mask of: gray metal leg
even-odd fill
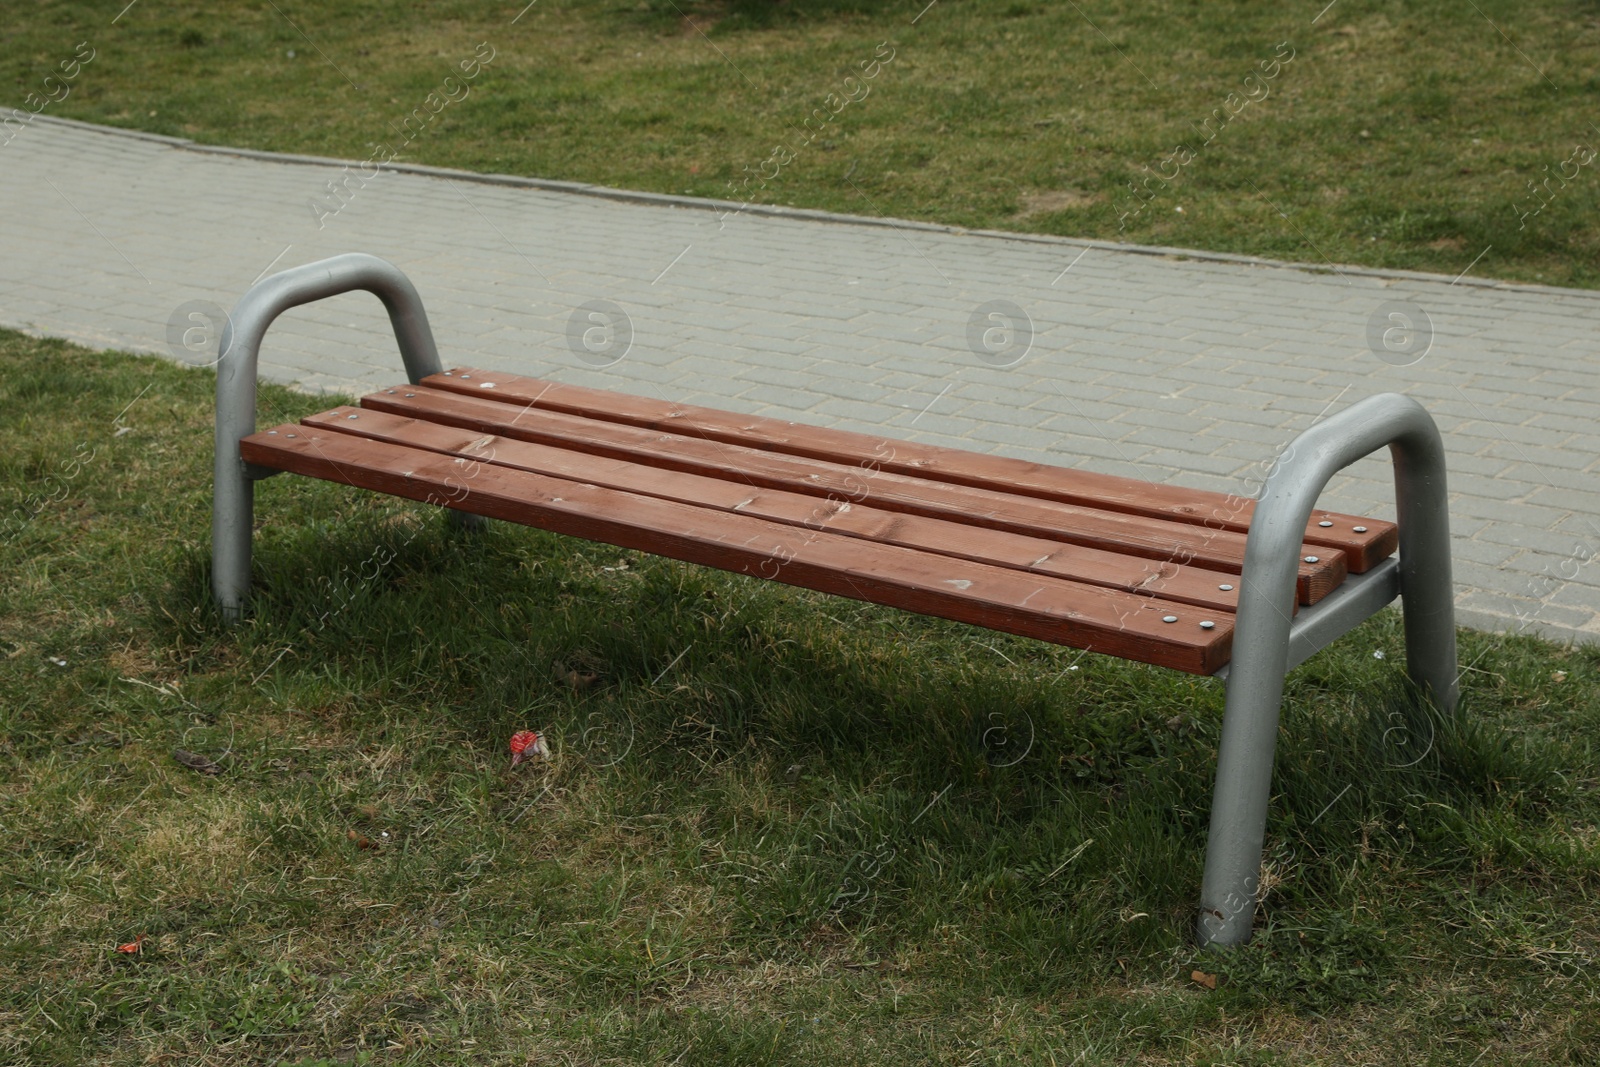
[[[250,288],[235,306],[220,338],[217,368],[212,563],[212,589],[223,618],[230,623],[240,620],[250,584],[254,480],[265,472],[250,470],[240,457],[239,441],[255,431],[258,355],[263,336],[276,317],[289,308],[350,291],[365,290],[377,295],[388,311],[408,377],[414,383],[443,369],[420,297],[411,282],[396,266],[368,254],[351,253],[296,267],[268,277]]]
[[[1426,410],[1411,398],[1391,393],[1366,399],[1298,436],[1269,477],[1254,512],[1248,537],[1229,675],[1198,927],[1201,945],[1235,945],[1249,940],[1255,912],[1280,706],[1286,672],[1297,568],[1304,532],[1320,493],[1334,473],[1387,444],[1393,458],[1398,516],[1400,584],[1410,677],[1441,707],[1453,711],[1458,695],[1445,463],[1441,437]]]

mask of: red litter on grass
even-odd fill
[[[526,759],[548,759],[550,752],[547,743],[537,731],[523,730],[514,733],[510,739],[511,765],[516,766]]]
[[[138,954],[142,952],[142,944],[148,935],[139,934],[133,942],[122,944],[118,946],[116,952],[124,954]]]

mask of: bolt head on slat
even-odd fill
[[[470,380],[470,375],[464,374],[460,376],[462,380]]]
[[[403,395],[407,398],[412,398],[417,395],[414,393],[407,393]]]
[[[1324,520],[1318,523],[1319,527],[1327,528],[1333,526],[1333,523],[1330,521]]]
[[[359,417],[358,414],[352,414],[348,416],[348,419],[353,420],[357,419]]]
[[[1359,533],[1363,533],[1367,532],[1367,528],[1364,526],[1355,526],[1353,528],[1354,532]]]
[[[1312,564],[1319,562],[1319,557],[1315,556],[1305,556],[1303,558],[1305,563]]]
[[[286,437],[290,438],[294,438],[298,435],[291,433],[286,435]]]
[[[480,388],[485,388],[487,389],[495,387],[495,383],[486,381],[480,383]]]
[[[1215,621],[1206,620],[1201,622],[1199,624],[1202,629],[1209,630],[1215,627]]]
[[[1163,617],[1163,623],[1174,623],[1178,621],[1177,615],[1168,615]]]
[[[1219,585],[1219,590],[1224,591],[1233,591],[1233,585],[1224,583]]]

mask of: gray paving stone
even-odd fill
[[[1182,395],[1202,404],[1219,406],[1220,411],[1229,411],[1242,407],[1249,407],[1255,410],[1261,410],[1271,405],[1277,393],[1250,387],[1259,383],[1214,385],[1202,382],[1197,384],[1188,384],[1182,387]]]
[[[881,367],[875,362],[871,365],[879,371],[878,376],[872,380],[871,384],[883,391],[886,396],[899,398],[901,394],[913,394],[920,395],[927,391],[929,401],[939,393],[937,389],[930,391],[930,382],[927,375],[909,373],[902,371],[883,372]]]
[[[1236,422],[1282,432],[1286,439],[1293,437],[1299,428],[1289,429],[1295,418],[1294,413],[1269,409],[1259,410],[1241,407],[1227,412],[1228,421]]]
[[[1543,383],[1550,383],[1554,386],[1564,385],[1571,388],[1586,389],[1592,386],[1593,380],[1591,376],[1582,372],[1541,370],[1534,380]],[[1596,343],[1592,334],[1581,341],[1572,342],[1571,356],[1575,359],[1580,359],[1587,355],[1593,355]]]
[[[1596,491],[1587,491],[1563,487],[1545,485],[1536,489],[1526,497],[1528,502],[1550,508],[1577,512],[1583,518],[1600,526],[1600,477],[1591,477],[1591,488]]]
[[[1237,491],[1240,487],[1239,473],[1242,465],[1236,460],[1228,457],[1198,454],[1185,454],[1181,459],[1182,477],[1178,479],[1182,484],[1188,485],[1195,484],[1189,475],[1208,474],[1225,480],[1226,485],[1223,491]]]
[[[619,364],[614,373],[608,376],[613,380],[612,388],[644,395],[653,395],[655,387],[667,385],[681,378],[681,372],[668,366],[662,366],[643,360],[625,360],[625,366]],[[564,380],[578,376],[566,367],[558,367],[542,376]]]
[[[1123,426],[1155,427],[1187,435],[1195,435],[1214,428],[1217,424],[1214,419],[1197,418],[1171,411],[1153,411],[1140,408],[1122,414],[1112,425]]]
[[[1268,427],[1233,421],[1217,421],[1198,434],[1201,438],[1221,444],[1247,445],[1249,454],[1256,455],[1271,455],[1275,450],[1287,445],[1294,437],[1293,432],[1273,427]],[[1220,417],[1225,420],[1226,413],[1219,413]]]
[[[982,445],[986,443],[1010,445],[1023,449],[1037,449],[1042,445],[1048,445],[1050,436],[1035,428],[1002,423],[983,423],[969,435],[968,440],[976,443],[972,447],[979,451],[989,451]]]
[[[1096,417],[1094,404],[1113,398],[1119,390],[1099,383],[1079,383],[1059,384],[1052,382],[1048,384],[1041,383],[1037,398],[1030,406],[1039,410],[1077,416]],[[1123,408],[1113,405],[1100,410],[1099,417],[1107,421]]]
[[[807,370],[816,377],[840,383],[847,383],[853,390],[852,395],[863,398],[881,395],[881,390],[874,385],[883,374],[871,361],[853,362],[841,358],[817,359]]]
[[[1543,563],[1559,563],[1572,555],[1574,544],[1574,535],[1551,527],[1543,529],[1533,528],[1526,524],[1513,526],[1507,523],[1495,523],[1478,536],[1478,540],[1530,550],[1533,555],[1543,558]]]
[[[1238,488],[1237,479],[1227,475],[1219,475],[1196,472],[1185,472],[1182,481],[1182,485],[1198,490],[1223,493],[1232,492]]]
[[[1511,468],[1512,464],[1505,460],[1493,457],[1477,456],[1452,446],[1450,439],[1446,434],[1445,441],[1447,460],[1448,480],[1453,481],[1456,472],[1469,473],[1491,478],[1497,478],[1503,475]]]
[[[769,385],[780,386],[802,391],[813,390],[817,377],[810,373],[789,369],[779,369],[755,365],[742,367],[737,374],[740,381]]]
[[[1592,580],[1594,564],[1590,563],[1575,573],[1570,569],[1564,569],[1553,572],[1558,576],[1573,575],[1570,579],[1562,577],[1553,592],[1548,594],[1545,602],[1552,606],[1576,610],[1592,609],[1592,598],[1589,593],[1588,580]]]
[[[1531,598],[1474,590],[1460,597],[1460,606],[1465,609],[1517,620],[1519,626],[1546,614],[1550,610],[1549,606]]]
[[[1176,457],[1189,455],[1195,452],[1196,434],[1156,427],[1136,427],[1115,436],[1118,441],[1149,447],[1157,453],[1163,452],[1170,453],[1171,457],[1167,462],[1177,462]],[[1113,427],[1111,432],[1115,433],[1117,428]]]
[[[982,425],[980,422],[954,415],[929,412],[919,416],[917,412],[908,410],[908,416],[896,420],[893,425],[897,435],[914,431],[919,434],[937,434],[958,440],[967,439],[973,431]],[[1036,441],[1031,447],[1038,447]]]
[[[1519,445],[1498,437],[1483,450],[1482,454],[1496,458],[1514,460],[1533,467],[1537,471],[1562,469],[1574,471],[1584,471],[1596,465],[1596,454],[1587,452],[1582,453],[1528,445]],[[1543,474],[1535,474],[1542,479]]]
[[[1021,407],[984,402],[962,404],[952,409],[952,413],[986,424],[1012,426],[1036,430],[1051,417],[1049,413]]]
[[[1477,499],[1494,500],[1513,507],[1527,497],[1529,488],[1525,482],[1494,476],[1487,476],[1471,473],[1456,467],[1451,467],[1447,472],[1447,485],[1452,496],[1469,496]]]

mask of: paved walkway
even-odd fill
[[[473,365],[1221,490],[1233,490],[1320,415],[1379,391],[1404,390],[1430,407],[1447,439],[1461,621],[1488,628],[1600,641],[1600,501],[1600,293],[1506,285],[1395,272],[1335,271],[1201,254],[969,232],[801,212],[726,216],[700,202],[566,185],[394,171],[363,182],[326,163],[217,149],[39,119],[0,151],[0,324],[110,349],[183,354],[168,338],[170,316],[190,300],[229,307],[259,275],[344,251],[369,251],[401,265],[424,294],[446,362]],[[266,338],[262,373],[309,389],[354,392],[397,381],[402,372],[377,301],[358,293],[288,312]],[[1393,517],[1388,461],[1368,458],[1338,476],[1324,506]],[[312,210],[331,178],[345,181],[342,210]]]

